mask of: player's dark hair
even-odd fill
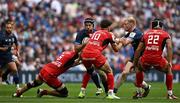
[[[105,19],[100,22],[100,27],[103,28],[107,28],[113,23],[109,20]]]
[[[152,26],[153,30],[155,28],[162,28],[163,26],[163,21],[160,19],[157,18],[153,20],[152,22]]]
[[[86,18],[84,21],[84,25],[85,23],[89,23],[93,24],[94,27],[95,20],[91,18]]]
[[[12,23],[14,21],[10,19],[6,19],[8,20],[5,20],[6,25],[8,23]]]

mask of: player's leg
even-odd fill
[[[42,89],[38,89],[37,93],[37,97],[42,97],[44,95],[49,95],[59,97],[67,97],[68,95],[68,91],[65,85],[63,83],[61,86],[56,88],[57,87],[53,88],[56,90],[48,90]]]
[[[17,57],[18,56],[12,55],[12,58],[11,55],[9,55],[7,56],[8,60],[8,63],[11,62],[15,62],[16,64],[16,65],[17,73],[13,73],[13,80],[17,88],[19,88],[19,81],[18,68],[17,67],[20,66],[20,62]],[[9,84],[9,82],[7,80],[8,74],[9,74],[14,71],[16,71],[15,68],[15,67],[10,67],[9,69],[9,64],[8,65],[4,67],[6,68],[2,75],[2,81],[5,83]]]
[[[8,79],[7,81],[8,74],[12,73],[11,72],[11,70],[7,68],[6,68],[2,74],[2,80],[3,84],[9,84]]]
[[[100,83],[100,79],[98,75],[98,74],[92,66],[90,69],[87,69],[87,73],[90,74],[91,78],[95,84],[97,88],[97,90],[96,95],[100,95],[102,93],[102,89]]]
[[[88,83],[90,79],[91,78],[89,73],[85,72],[83,76],[83,78],[81,88],[87,89],[86,88]]]
[[[102,82],[104,89],[104,90],[107,96],[108,92],[108,88],[107,77],[105,72],[101,70],[97,70],[97,72],[98,72]]]
[[[132,97],[135,99],[142,98],[140,97],[145,97],[149,94],[151,86],[152,85],[147,84],[144,80],[143,82],[144,76],[144,72],[142,71],[151,67],[151,65],[146,65],[149,63],[145,63],[143,58],[140,58],[139,62],[138,63],[138,67],[136,67],[135,71],[136,69],[136,78],[135,85],[137,88],[137,89],[134,96]],[[144,90],[143,94],[142,92],[142,87]]]
[[[120,74],[122,75],[119,75],[117,80],[115,84],[114,93],[117,93],[119,87],[124,83],[126,79],[128,74],[129,74],[132,67],[133,67],[133,63],[129,61],[126,63],[126,64],[124,69],[122,73]]]
[[[41,85],[43,82],[40,76],[39,76],[33,81],[28,83],[23,87],[16,90],[16,91],[13,95],[13,97],[21,97],[23,93],[29,90],[30,89]]]
[[[166,80],[167,94],[168,94],[167,98],[170,99],[175,99],[179,98],[175,96],[174,97],[172,89],[173,87],[173,79],[172,66],[168,64],[168,63],[165,58],[162,58],[160,62],[160,66],[161,70],[160,68],[161,71],[166,73]]]
[[[13,60],[12,62],[10,62],[6,65],[8,65],[8,70],[9,68],[14,78],[13,79],[15,83],[17,88],[19,88],[19,76],[16,64]]]
[[[81,88],[80,92],[78,96],[80,98],[84,98],[86,94],[86,88],[89,80],[91,76],[90,74],[86,72],[83,77]],[[88,70],[90,69],[94,69],[90,67],[92,67],[92,65],[91,61],[87,60],[82,60],[82,62],[84,65],[87,71],[95,71],[93,70]],[[85,56],[87,56],[86,54]]]
[[[137,88],[137,89],[134,96],[133,95],[133,99],[143,98],[142,97],[142,89],[143,85],[142,87],[144,76],[143,70],[146,70],[143,68],[150,68],[148,66],[144,65],[144,61],[143,63],[142,58],[140,58],[138,64],[137,68],[136,66],[135,68],[136,74],[136,78],[135,85]]]
[[[143,91],[142,97],[147,97],[150,91],[151,87],[151,85],[147,84],[144,80],[142,83],[142,88],[144,89],[144,93]]]
[[[88,68],[86,73],[84,74],[81,87],[81,90],[78,97],[80,98],[84,98],[85,96],[85,91],[88,83],[90,79],[91,76],[91,78],[95,84],[97,88],[97,90],[98,90],[102,90],[100,84],[99,77],[97,73],[94,69],[95,68],[91,67],[89,68]],[[97,93],[98,96],[100,92],[98,91],[98,95]]]
[[[115,96],[114,91],[113,93],[114,85],[114,79],[113,72],[107,60],[106,59],[104,66],[103,64],[100,68],[98,65],[95,66],[99,67],[99,69],[100,69],[106,73],[108,86],[108,94],[106,98],[109,99],[121,99],[119,97]]]
[[[21,63],[20,62],[16,56],[13,56],[13,58],[15,62],[17,69],[17,73],[21,67]],[[18,89],[19,85],[19,75],[13,75],[13,81],[17,87]]]
[[[46,84],[53,88],[55,90],[48,90],[42,89],[38,89],[37,94],[38,97],[42,97],[44,95],[48,95],[60,97],[67,97],[68,95],[68,91],[66,87],[58,78],[51,75],[49,75],[48,78],[45,79]]]
[[[84,73],[86,74],[84,74],[81,86],[81,89],[78,96],[80,98],[84,98],[86,93],[86,88],[88,83],[90,79],[90,74],[86,72]]]

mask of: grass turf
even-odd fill
[[[0,103],[140,103],[170,103],[180,103],[180,99],[176,100],[167,100],[166,97],[166,87],[164,83],[149,83],[152,85],[150,93],[148,96],[148,97],[140,99],[134,100],[133,101],[132,96],[136,88],[134,87],[133,83],[124,83],[120,89],[119,90],[117,96],[121,97],[121,99],[119,100],[109,100],[105,99],[105,94],[98,96],[95,95],[96,89],[94,85],[95,84],[89,83],[86,92],[87,95],[86,96],[84,99],[80,99],[77,97],[80,89],[80,83],[65,83],[69,91],[69,96],[66,98],[61,98],[48,96],[44,96],[41,98],[37,98],[36,96],[36,92],[38,87],[30,90],[23,94],[24,97],[22,98],[12,98],[11,96],[12,94],[15,90],[15,86],[13,85],[1,85],[0,83]],[[175,85],[174,83],[174,94],[176,94],[176,96],[180,97],[180,91],[179,86],[180,88],[180,83],[176,83]],[[50,89],[47,85],[43,85],[38,88]]]

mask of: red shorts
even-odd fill
[[[93,53],[83,53],[81,54],[82,60],[82,62],[86,68],[88,68],[92,66],[93,65],[98,68],[99,67],[103,66],[105,64],[106,60],[105,56],[100,53],[95,54]]]
[[[156,69],[160,69],[160,70],[166,67],[167,63],[167,60],[166,59],[162,57],[162,58],[155,59],[151,58],[153,59],[148,59],[141,57],[140,59],[140,63],[143,69],[148,69],[152,67],[152,66]]]
[[[46,69],[50,68],[48,66],[44,66],[41,70],[39,74],[40,79],[42,79],[46,84],[55,89],[61,86],[62,84],[62,83],[57,77],[57,76],[47,72]]]

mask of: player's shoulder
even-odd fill
[[[87,30],[85,29],[81,29],[83,30],[78,31],[77,35],[81,35],[87,32]]]
[[[164,30],[159,30],[164,34],[169,35],[169,33],[168,32]]]
[[[1,30],[0,33],[0,37],[4,36],[5,34],[5,32]]]
[[[136,28],[131,32],[130,31],[129,37],[134,38],[141,38],[143,34],[140,29]]]
[[[141,36],[143,34],[141,30],[139,28],[135,28],[133,31],[136,35]]]
[[[13,33],[10,35],[14,38],[17,38],[17,36]]]

